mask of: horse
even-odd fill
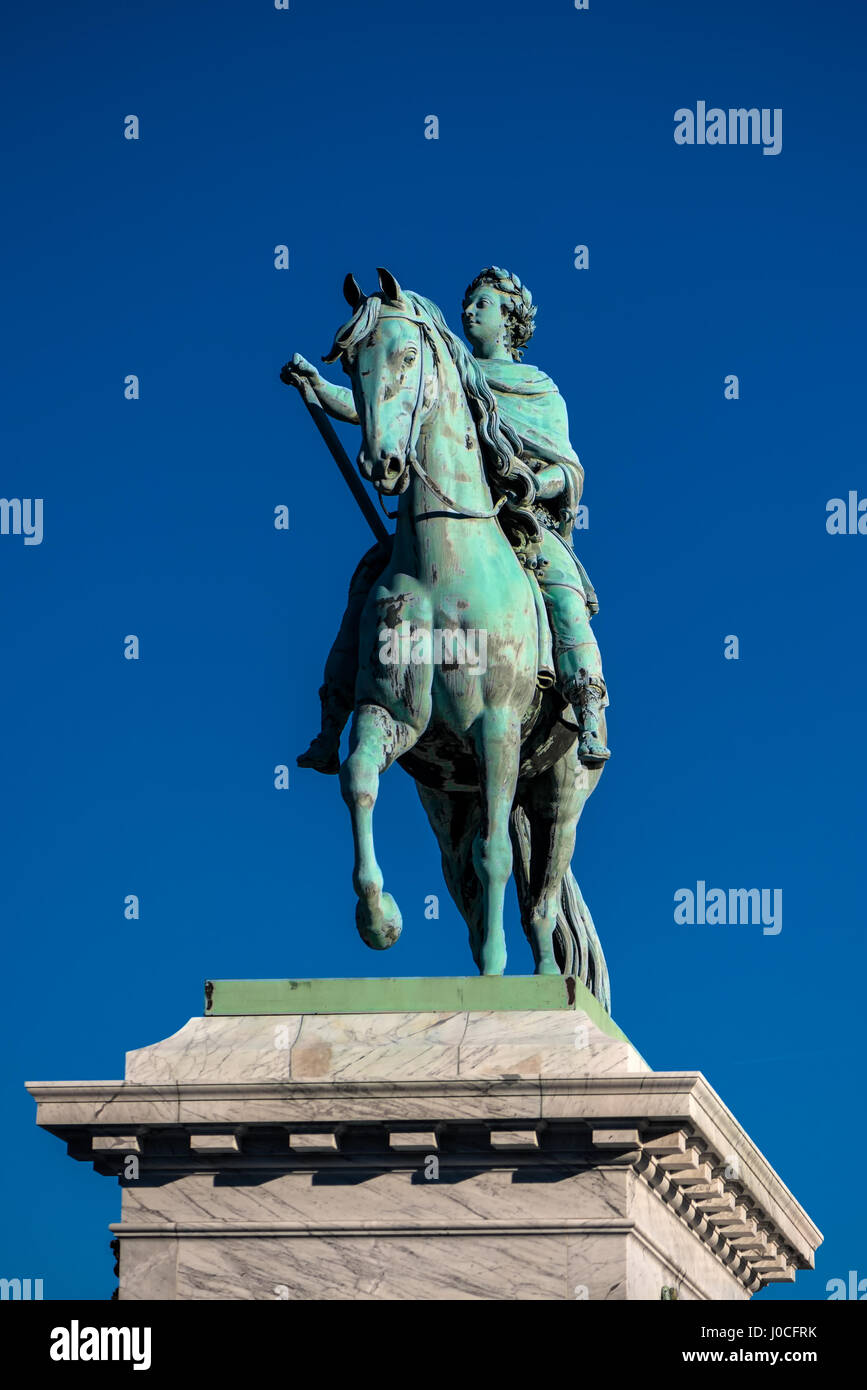
[[[337,333],[327,361],[338,361],[349,377],[362,432],[358,468],[383,499],[399,498],[391,558],[368,596],[360,624],[359,662],[348,754],[340,769],[340,791],[351,815],[357,929],[370,948],[388,949],[403,929],[399,908],[385,886],[375,849],[373,819],[380,777],[395,761],[412,776],[440,848],[446,884],[468,927],[472,956],[481,975],[502,975],[507,964],[503,915],[506,887],[514,869],[523,929],[531,945],[536,973],[577,976],[610,1009],[609,975],[594,924],[571,870],[578,818],[603,769],[585,767],[576,756],[577,728],[562,697],[539,677],[540,630],[534,582],[506,531],[504,508],[522,500],[512,485],[530,472],[517,456],[521,444],[501,422],[479,366],[431,301],[401,287],[390,271],[379,269],[379,292],[366,297],[350,274],[343,285],[353,316]],[[440,660],[434,636],[445,634],[486,635],[486,662],[461,660],[461,642]]]

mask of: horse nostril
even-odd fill
[[[402,468],[402,461],[394,455],[390,455],[384,462],[383,467],[384,476],[388,479],[393,479],[400,475]]]

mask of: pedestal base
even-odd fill
[[[809,1267],[822,1237],[700,1073],[654,1073],[578,982],[487,981],[389,982],[388,1011],[352,1012],[353,982],[274,982],[261,996],[271,1007],[305,984],[307,1008],[330,1004],[334,1012],[231,1014],[216,1011],[241,997],[226,985],[210,990],[210,1016],[195,1019],[166,1041],[128,1054],[125,1081],[32,1083],[39,1123],[68,1142],[70,1153],[122,1182],[122,1221],[111,1228],[119,1240],[120,1299],[654,1299],[743,1300],[770,1280],[793,1279],[797,1268]],[[447,986],[481,987],[488,1002],[511,990],[505,1007],[399,1011],[400,987],[441,985],[432,1002],[455,1000]],[[518,1007],[538,997],[546,1007]]]

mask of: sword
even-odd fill
[[[329,450],[375,536],[381,542],[390,543],[392,538],[376,511],[366,491],[356,470],[350,461],[327,415],[317,398],[308,380],[301,376],[300,392],[312,419]]]

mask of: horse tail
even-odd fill
[[[581,980],[609,1014],[611,1006],[610,983],[605,958],[591,914],[583,898],[579,885],[570,868],[565,875],[561,888],[561,901],[554,935],[555,953],[559,964],[561,953],[565,961],[572,954],[576,968],[567,971],[561,963],[563,974],[573,974]]]
[[[554,949],[555,957],[563,975],[578,978],[610,1014],[610,984],[606,962],[594,923],[577,881],[569,867],[561,885],[560,904],[554,934]],[[531,845],[529,821],[523,807],[515,806],[512,811],[510,825],[514,854],[514,869],[525,932],[529,935],[529,922],[533,904],[530,900],[530,867]]]

